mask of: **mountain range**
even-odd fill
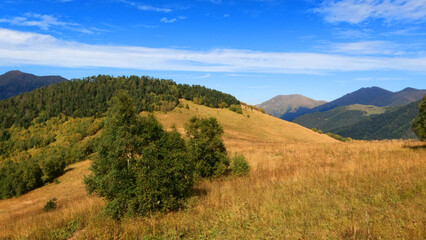
[[[412,88],[406,88],[400,91],[396,92],[389,91],[378,87],[370,87],[366,88],[362,88],[354,92],[345,95],[333,101],[310,108],[300,107],[294,111],[282,114],[279,118],[297,123],[308,128],[316,128],[326,132],[330,132],[357,139],[378,139],[401,138],[415,138],[414,134],[411,132],[410,123],[418,112],[416,102],[422,98],[426,91]],[[266,113],[271,113],[276,109],[264,109]],[[282,106],[287,106],[293,103],[283,102]],[[281,105],[275,101],[275,105]],[[391,125],[394,130],[390,130]],[[275,97],[270,100],[278,98]]]
[[[26,73],[16,70],[10,71],[0,76],[0,100],[5,99],[23,93],[28,92],[41,87],[49,86],[49,85],[66,81],[68,80],[60,76],[37,76],[32,74]]]

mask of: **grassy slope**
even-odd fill
[[[196,239],[343,239],[351,238],[362,239],[374,238],[393,239],[425,239],[426,212],[420,210],[426,208],[426,148],[415,147],[421,143],[406,143],[398,141],[341,143],[303,128],[256,112],[244,111],[244,116],[226,110],[210,109],[188,103],[190,110],[177,109],[171,113],[157,115],[168,128],[175,122],[180,130],[183,122],[194,113],[203,116],[217,116],[224,128],[226,145],[229,151],[243,153],[253,167],[249,177],[224,179],[212,182],[208,181],[198,184],[186,210],[164,214],[156,214],[140,219],[125,219],[121,222],[116,222],[98,213],[103,201],[85,194],[81,176],[88,173],[89,160],[72,165],[67,173],[59,179],[61,183],[48,185],[18,198],[0,201],[0,238],[63,239],[71,236],[75,239],[177,239],[181,238]],[[59,208],[51,213],[43,213],[41,209],[45,202],[52,197],[58,198]]]

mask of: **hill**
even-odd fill
[[[10,97],[15,96],[22,93],[28,92],[41,87],[45,87],[53,84],[63,82],[68,80],[60,76],[38,76],[31,74],[25,73],[18,71],[10,71],[0,76],[0,100],[9,98]]]
[[[196,85],[192,86],[184,84],[177,84],[170,80],[152,78],[145,76],[115,77],[100,75],[90,77],[83,79],[76,79],[52,85],[0,101],[0,110],[3,114],[0,115],[0,128],[8,128],[13,125],[26,127],[30,126],[33,120],[37,122],[43,122],[53,117],[63,114],[70,117],[87,117],[92,116],[101,117],[107,110],[108,106],[108,102],[115,93],[119,90],[127,90],[137,101],[137,111],[169,111],[175,108],[180,98],[191,100],[199,104],[205,105],[216,108],[221,107],[230,107],[241,104],[235,97],[215,90]]]
[[[368,105],[364,105],[357,104],[353,105],[345,106],[335,108],[331,110],[323,112],[319,112],[308,114],[303,115],[292,121],[308,128],[315,128],[320,129],[324,132],[333,132],[337,129],[350,126],[355,124],[362,120],[367,118],[372,115],[384,113],[387,109],[383,107],[379,107]]]
[[[292,123],[287,123],[257,111],[255,106],[239,105],[239,101],[232,96],[218,91],[199,86],[179,85],[169,80],[163,80],[146,77],[139,78],[135,76],[114,78],[107,76],[99,76],[83,80],[74,80],[61,83],[22,94],[0,102],[0,108],[4,114],[0,115],[0,198],[8,198],[21,195],[26,192],[47,183],[63,173],[63,168],[67,165],[81,160],[90,154],[95,153],[96,144],[95,140],[86,141],[102,129],[102,119],[108,106],[109,99],[119,90],[126,90],[132,93],[136,103],[137,111],[168,113],[167,116],[173,116],[177,110],[178,114],[173,124],[182,127],[193,116],[216,116],[226,126],[230,126],[226,133],[239,140],[257,140],[267,142],[281,141],[292,142],[310,142],[333,141],[326,136],[315,134],[309,130]],[[182,115],[183,110],[188,115]],[[270,130],[269,126],[276,126]],[[274,131],[277,127],[281,131]]]
[[[372,140],[377,139],[417,139],[411,128],[411,122],[418,114],[418,106],[419,102],[414,102],[404,106],[391,108],[381,114],[375,115],[371,115],[352,125],[335,129],[332,132],[342,136],[349,137],[356,139]]]
[[[273,98],[258,105],[257,106],[263,109],[266,113],[271,115],[282,119],[283,115],[294,113],[300,109],[310,109],[323,104],[327,102],[323,101],[319,101],[297,94],[291,95],[279,95]],[[288,120],[284,117],[283,119]]]

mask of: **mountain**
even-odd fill
[[[290,114],[302,109],[309,110],[315,107],[327,103],[324,101],[319,101],[297,94],[291,95],[279,95],[273,98],[258,105],[257,106],[263,109],[266,113],[279,118],[286,114]]]
[[[37,76],[32,74],[24,73],[16,70],[14,71],[10,71],[0,76],[0,100],[9,98],[16,95],[34,90],[34,89],[53,84],[63,82],[68,80],[60,76]]]
[[[418,114],[418,107],[419,101],[403,106],[389,108],[385,113],[370,116],[353,125],[333,130],[333,133],[335,133],[345,137],[349,137],[356,139],[370,140],[379,139],[415,139],[416,137],[411,128],[411,122]]]
[[[328,111],[312,113],[303,115],[292,121],[308,128],[316,128],[321,130],[324,132],[334,132],[334,130],[344,127],[347,127],[355,124],[362,120],[367,118],[372,115],[385,113],[386,109],[385,107],[378,107],[370,105],[363,105],[357,104],[353,105],[338,107]]]
[[[312,109],[311,112],[322,112],[330,110],[334,108],[342,106],[346,106],[355,104],[370,105],[381,107],[386,106],[399,106],[406,105],[412,102],[420,100],[426,92],[426,90],[420,90],[412,88],[406,88],[398,92],[393,92],[377,87],[370,87],[366,88],[362,88],[354,92],[347,94],[342,97],[328,103],[319,106]]]

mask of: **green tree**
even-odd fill
[[[420,102],[418,107],[419,109],[419,113],[417,117],[413,120],[412,125],[412,129],[415,134],[423,141],[426,141],[426,93],[423,98]]]
[[[112,106],[109,110],[105,123],[105,131],[101,137],[98,155],[91,166],[92,174],[85,178],[86,187],[89,193],[95,192],[107,200],[106,211],[114,218],[118,219],[124,215],[142,215],[148,212],[174,210],[180,208],[188,196],[193,185],[193,172],[190,161],[188,160],[185,142],[177,132],[165,132],[153,115],[143,116],[139,115],[131,97],[125,92],[120,92],[112,100]]]
[[[216,119],[212,117],[204,119],[195,117],[192,117],[185,127],[187,135],[189,139],[189,146],[192,159],[195,166],[196,173],[199,177],[212,179],[221,175],[225,172],[229,165],[229,159],[227,156],[226,149],[222,139],[223,130]]]

